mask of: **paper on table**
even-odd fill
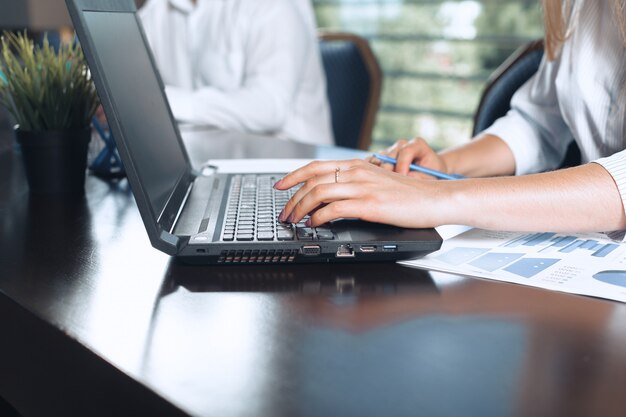
[[[626,302],[626,244],[613,241],[601,233],[583,234],[576,234],[497,232],[478,229],[472,229],[444,242],[440,250],[420,259],[403,262],[408,265],[434,270],[515,283],[576,294],[592,296]]]
[[[444,226],[439,226],[435,228],[444,241],[451,238],[456,236],[471,229],[471,227],[462,225],[442,225]]]
[[[311,162],[314,159],[280,159],[210,159],[205,165],[205,167],[216,168],[219,173],[285,173],[290,172]]]

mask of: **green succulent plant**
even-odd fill
[[[33,41],[28,38],[26,32],[19,33],[3,32],[1,39],[0,74],[0,101],[14,117],[22,131],[38,132],[83,129],[88,127],[98,105],[97,93],[81,48],[76,44],[65,44],[60,46],[57,51],[50,45],[46,35],[42,46],[35,46]]]

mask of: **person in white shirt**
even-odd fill
[[[181,122],[214,126],[222,129],[264,134],[315,144],[333,144],[329,106],[326,93],[326,83],[321,61],[312,7],[308,0],[150,0],[138,11],[143,27],[166,88],[166,93],[175,118]]]
[[[355,218],[407,227],[428,227],[446,224],[461,224],[495,230],[574,232],[626,230],[626,47],[625,0],[543,0],[546,25],[546,53],[538,71],[513,97],[511,111],[487,130],[465,145],[438,153],[434,152],[423,139],[398,142],[386,152],[399,160],[395,166],[383,164],[382,168],[364,161],[315,162],[291,173],[276,184],[276,188],[285,189],[304,182],[302,187],[289,202],[280,216],[280,220],[297,222],[308,213],[312,213],[309,224],[315,226],[337,218]],[[450,181],[428,181],[416,174],[408,175],[410,162],[448,173],[458,173],[472,178]],[[556,170],[571,140],[576,142],[581,151],[583,165],[573,168]]]

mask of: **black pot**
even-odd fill
[[[15,131],[17,141],[20,145],[22,155],[28,183],[31,193],[42,194],[84,194],[84,189],[87,155],[88,146],[91,136],[90,128],[64,131],[32,132],[22,131],[18,127]]]

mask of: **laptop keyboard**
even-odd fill
[[[222,241],[289,241],[298,240],[303,241],[326,240],[333,240],[335,237],[332,231],[326,227],[309,228],[304,225],[309,216],[303,219],[297,224],[286,224],[278,221],[278,215],[293,194],[297,191],[298,187],[285,191],[274,190],[273,184],[281,178],[273,175],[237,175],[232,178],[229,199],[222,236]]]

